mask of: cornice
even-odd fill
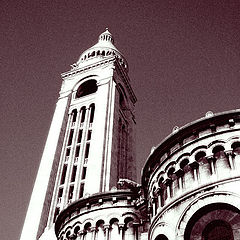
[[[110,63],[115,61],[116,59],[116,57],[112,57],[105,59],[92,64],[87,65],[83,67],[75,67],[69,71],[66,72],[61,74],[61,77],[64,79],[70,76],[74,76],[74,75],[88,71],[96,68]]]

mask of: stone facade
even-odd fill
[[[107,30],[100,35],[97,44],[83,52],[70,71],[62,74],[63,82],[30,202],[22,233],[21,240],[39,239],[44,240],[165,240],[233,240],[240,239],[240,191],[239,187],[240,175],[240,110],[215,114],[208,112],[205,117],[181,128],[175,127],[172,134],[152,150],[143,168],[141,185],[136,183],[136,162],[134,149],[135,127],[134,106],[137,101],[129,81],[127,61],[114,45],[114,41],[110,32]]]

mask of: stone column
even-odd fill
[[[96,234],[97,230],[96,227],[91,227],[90,232],[91,230],[91,240],[95,240],[96,238]]]
[[[173,181],[169,178],[167,179],[166,179],[165,183],[167,187],[167,199],[170,198],[171,198],[172,192],[171,188],[172,182]]]
[[[119,224],[120,240],[124,240],[124,224]],[[114,240],[114,239],[113,238],[113,240]],[[127,239],[126,238],[126,240],[127,240]]]
[[[211,157],[207,158],[208,162],[209,160],[210,166],[210,167],[212,175],[215,175],[216,174],[215,165],[215,160],[216,162],[215,158]]]
[[[110,229],[110,225],[104,225],[105,237],[106,240],[109,240],[110,236],[109,235]]]
[[[135,240],[138,240],[138,230],[139,224],[137,223],[133,223],[134,237]]]
[[[228,159],[230,167],[232,170],[235,168],[233,159],[233,155],[232,150],[229,150],[225,151],[225,153]]]

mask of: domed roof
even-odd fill
[[[109,31],[107,27],[105,31],[99,36],[98,43],[97,43],[93,46],[82,53],[77,63],[78,66],[84,66],[100,60],[107,57],[112,56],[116,56],[119,60],[120,64],[128,71],[128,66],[127,62],[121,53],[114,45],[114,39],[112,35]]]

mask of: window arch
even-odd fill
[[[168,240],[168,238],[163,234],[158,235],[155,239],[156,240]]]
[[[231,226],[226,222],[222,220],[215,220],[207,224],[203,231],[203,240],[234,240],[233,233]]]
[[[215,147],[214,147],[212,151],[214,155],[214,157],[218,159],[218,158],[225,157],[224,148],[223,146],[219,145]]]
[[[204,159],[202,158],[205,158],[206,154],[206,153],[202,151],[198,152],[195,156],[195,160],[198,162]]]
[[[98,87],[97,88],[97,84],[96,80],[91,80],[87,81],[80,85],[77,90],[76,94],[76,98],[80,98],[96,92]]]

